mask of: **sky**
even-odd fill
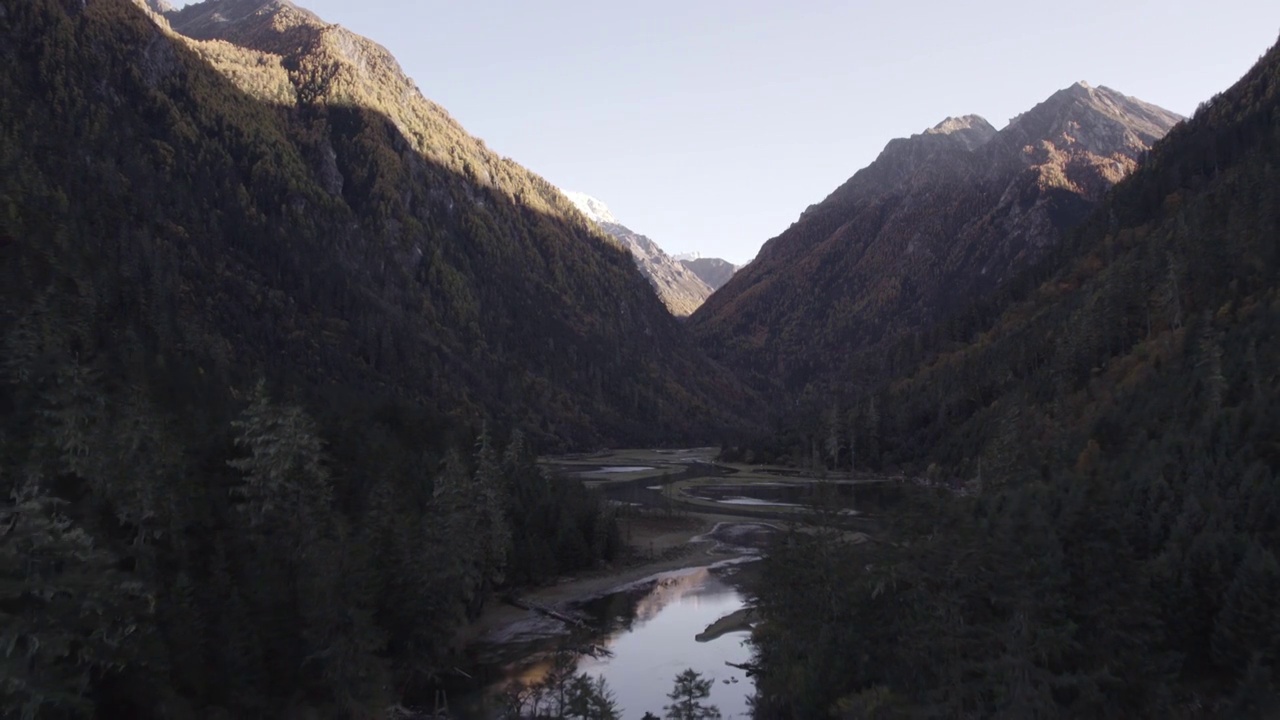
[[[1241,77],[1280,36],[1280,3],[1275,0],[1078,0],[1069,3],[906,0],[646,0],[642,2],[558,0],[359,0],[294,0],[300,5],[388,47],[426,96],[443,106],[473,135],[562,188],[584,192],[605,202],[623,224],[656,240],[668,253],[695,252],[744,264],[768,240],[877,156],[889,140],[922,131],[949,116],[979,114],[998,127],[1076,80],[1106,86],[1185,115]]]

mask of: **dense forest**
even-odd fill
[[[498,596],[609,562],[623,551],[616,510],[577,482],[546,477],[534,457],[550,450],[733,439],[725,457],[895,474],[907,488],[876,538],[813,526],[784,535],[761,566],[753,665],[757,718],[1254,718],[1280,715],[1280,124],[1280,46],[1146,152],[1172,116],[1109,91],[1074,86],[1014,122],[1006,139],[972,118],[890,146],[880,164],[806,213],[797,225],[692,319],[704,348],[735,366],[732,373],[704,355],[662,305],[623,248],[588,222],[551,184],[485,147],[422,95],[383,48],[280,0],[211,0],[173,11],[161,0],[0,0],[0,718],[372,717],[456,678],[461,629]],[[615,713],[605,687],[562,664],[531,705],[584,716]],[[668,717],[706,717],[709,681],[688,670],[675,680]],[[1111,151],[1053,145],[1083,125],[1122,142]],[[914,236],[957,241],[901,253]],[[776,393],[767,412],[750,385]]]
[[[1149,157],[1049,259],[991,296],[889,353],[882,381],[812,406],[808,422],[789,424],[790,442],[830,464],[899,467],[918,479],[919,488],[880,544],[851,546],[837,534],[795,534],[769,558],[758,601],[768,621],[757,635],[761,717],[1093,717],[1275,717],[1280,711],[1276,670],[1280,661],[1280,405],[1276,393],[1280,361],[1280,46],[1273,48],[1236,86],[1207,102],[1154,148]]]
[[[0,9],[0,532],[0,717],[279,717],[309,709],[325,716],[367,717],[432,685],[452,669],[456,629],[497,593],[598,564],[618,552],[613,514],[578,484],[551,482],[533,465],[533,450],[617,441],[667,440],[726,422],[721,397],[748,399],[692,350],[624,252],[587,224],[549,184],[470,140],[441,111],[410,130],[349,93],[386,91],[357,81],[321,49],[289,59],[220,42],[198,43],[173,34],[162,19],[128,0],[2,0]],[[419,94],[402,106],[427,107]]]
[[[417,91],[384,49],[285,3],[205,3],[183,10],[256,8],[243,22],[218,26],[250,47],[219,40],[197,41],[168,30],[168,21],[123,0],[97,0],[89,4],[37,3],[12,9],[6,53],[6,174],[13,191],[26,193],[7,232],[21,243],[53,247],[40,231],[87,254],[96,271],[133,292],[120,294],[122,318],[150,313],[140,340],[153,348],[180,348],[215,384],[244,383],[248,374],[406,399],[431,408],[442,424],[521,428],[541,449],[675,441],[737,422],[751,404],[729,375],[702,358],[616,242],[592,227],[553,186],[513,162],[495,155]],[[26,280],[13,291],[26,303],[43,287]],[[29,227],[38,201],[54,227]]]

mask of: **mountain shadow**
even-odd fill
[[[553,187],[509,160],[497,158],[416,92],[378,48],[285,3],[209,3],[186,6],[175,18],[211,5],[252,14],[257,41],[289,46],[285,56],[217,41],[196,42],[168,33],[116,1],[71,10],[108,29],[113,41],[91,61],[82,48],[46,48],[38,70],[13,53],[7,97],[14,138],[4,162],[18,214],[7,221],[17,266],[60,265],[15,274],[7,290],[11,320],[50,293],[58,277],[84,275],[96,321],[117,323],[145,363],[182,364],[218,388],[245,387],[257,376],[308,388],[330,388],[417,404],[447,422],[474,429],[484,422],[523,429],[543,448],[674,442],[713,435],[751,402],[726,374],[705,361],[655,300],[622,248],[579,221]],[[416,116],[392,118],[378,107],[428,107]],[[36,217],[34,206],[57,208]]]

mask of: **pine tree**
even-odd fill
[[[601,676],[594,679],[584,673],[576,676],[569,685],[567,702],[563,713],[564,717],[580,720],[616,720],[621,712],[605,679]]]
[[[460,454],[454,449],[450,449],[434,482],[432,506],[432,524],[441,538],[451,543],[451,551],[445,556],[447,585],[455,590],[464,607],[472,608],[484,579],[485,538],[474,532],[477,520],[471,487],[472,478]]]
[[[276,405],[269,397],[263,381],[255,389],[250,406],[232,425],[238,432],[234,444],[249,452],[249,456],[228,461],[228,465],[243,472],[243,485],[232,489],[232,494],[242,500],[241,509],[249,520],[250,526],[263,530],[282,525],[287,526],[293,546],[290,550],[302,554],[308,553],[307,541],[320,531],[330,504],[331,485],[322,444],[313,421],[301,408]]]
[[[472,531],[480,536],[481,550],[481,571],[482,593],[502,584],[505,577],[504,573],[510,551],[511,533],[506,517],[506,511],[508,503],[507,488],[503,469],[486,427],[477,442],[475,475],[471,492],[476,524]]]
[[[118,569],[119,560],[65,513],[68,504],[49,495],[35,485],[27,484],[6,506],[0,506],[0,607],[0,678],[0,704],[34,718],[47,709],[59,713],[92,714],[91,682],[109,674],[131,669],[146,658],[143,652],[152,622],[153,596],[149,588]]]
[[[667,696],[673,703],[664,707],[666,720],[719,720],[721,714],[718,708],[712,705],[705,705],[701,702],[709,697],[713,680],[702,678],[700,674],[690,668],[676,676],[673,689]]]

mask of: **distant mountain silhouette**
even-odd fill
[[[718,290],[732,278],[739,268],[728,261],[718,258],[697,257],[688,259],[680,259],[681,263],[696,275],[714,291]]]

